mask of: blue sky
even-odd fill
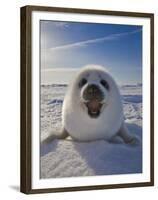
[[[105,24],[84,23],[70,22],[41,21],[41,68],[44,69],[64,68],[68,69],[71,68],[76,69],[88,64],[96,64],[104,66],[108,69],[117,81],[121,84],[128,84],[141,82],[142,76],[142,27],[140,26],[127,25]]]

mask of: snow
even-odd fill
[[[71,177],[83,176],[106,175],[118,174],[141,173],[142,171],[142,145],[133,146],[128,144],[124,144],[119,137],[115,143],[110,143],[106,141],[102,140],[89,142],[77,142],[70,139],[72,138],[68,138],[64,140],[54,140],[47,144],[41,144],[40,149],[41,156],[40,159],[41,178],[48,178]],[[67,89],[66,85],[41,85],[41,140],[46,137],[50,129],[57,130],[61,127],[61,112],[64,95]],[[139,137],[141,142],[142,134],[142,85],[125,85],[120,87],[121,96],[122,95],[125,119],[127,125],[131,133]]]

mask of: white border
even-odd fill
[[[150,180],[150,120],[149,122],[150,116],[150,19],[148,18],[131,17],[111,16],[84,14],[55,13],[33,11],[32,16],[32,189],[67,187],[94,185],[118,184],[123,183],[132,183],[149,182]],[[141,174],[115,175],[86,177],[70,178],[40,179],[40,165],[39,136],[39,110],[40,106],[39,97],[40,86],[39,81],[39,63],[39,20],[48,20],[71,21],[79,22],[104,23],[120,24],[137,25],[143,25],[143,98],[143,117],[143,173]]]

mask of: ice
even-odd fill
[[[106,175],[118,174],[141,173],[142,171],[142,148],[141,144],[136,146],[127,145],[120,141],[120,143],[110,143],[104,140],[89,142],[76,142],[69,138],[65,140],[55,140],[47,144],[41,144],[41,153],[40,164],[41,178],[49,178],[70,177],[83,176]],[[61,116],[62,104],[67,87],[66,85],[41,85],[41,139],[47,136],[50,129],[59,130],[61,126]],[[131,134],[135,135],[140,138],[141,142],[142,134],[142,87],[141,83],[136,85],[125,85],[120,87],[120,91],[122,96],[125,119],[125,121]]]

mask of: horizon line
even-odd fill
[[[42,72],[57,71],[77,71],[81,68],[71,68],[73,67],[69,68],[62,68],[58,67],[60,68],[42,68],[41,71]]]

